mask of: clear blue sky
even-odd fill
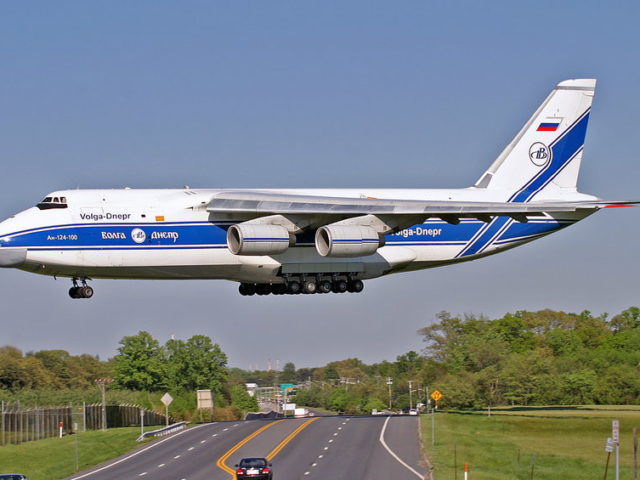
[[[556,83],[567,78],[594,77],[599,81],[587,139],[580,184],[581,190],[611,199],[640,199],[638,152],[640,9],[638,2],[376,2],[151,1],[3,2],[0,6],[0,133],[2,219],[30,206],[51,190],[80,187],[390,187],[460,187],[472,185]],[[368,281],[364,295],[240,298],[233,282],[187,282],[95,281],[96,297],[90,301],[71,301],[67,296],[68,282],[9,270],[0,272],[1,317],[0,344],[12,344],[24,350],[55,348],[112,356],[120,338],[146,328],[163,342],[172,334],[184,339],[199,332],[211,336],[228,353],[232,366],[266,365],[269,358],[308,367],[351,356],[377,362],[422,347],[416,332],[442,310],[500,315],[508,311],[545,308],[614,313],[639,302],[637,275],[640,208],[601,212],[569,229],[504,254],[461,265]]]

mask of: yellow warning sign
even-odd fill
[[[442,393],[437,390],[436,390],[432,392],[431,397],[431,398],[437,402],[442,398]]]

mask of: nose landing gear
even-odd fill
[[[70,288],[69,292],[69,296],[74,299],[85,298],[90,298],[93,296],[94,292],[93,288],[87,285],[88,278],[73,278],[73,287]],[[80,280],[81,286],[77,285]]]

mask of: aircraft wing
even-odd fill
[[[573,202],[532,202],[528,203],[444,201],[337,197],[290,194],[255,191],[225,191],[215,195],[208,205],[207,210],[211,212],[226,213],[301,215],[328,215],[347,216],[370,215],[420,215],[425,217],[437,217],[444,215],[459,217],[496,216],[533,216],[556,212],[571,212],[581,209],[595,209],[619,206],[630,206],[638,202],[617,202],[595,201]]]

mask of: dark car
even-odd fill
[[[236,480],[272,480],[273,476],[272,464],[268,462],[266,458],[243,458],[236,466]]]
[[[28,480],[28,479],[25,475],[21,474],[0,474],[0,480]]]

